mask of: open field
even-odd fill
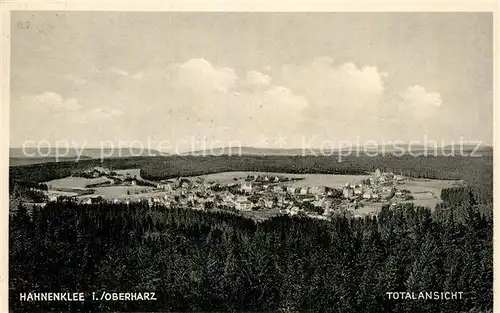
[[[417,179],[411,179],[406,181],[400,188],[408,189],[412,194],[415,200],[408,201],[418,206],[424,206],[433,209],[437,204],[442,202],[441,198],[441,191],[446,188],[456,187],[463,185],[463,181],[445,180]]]
[[[50,196],[60,196],[69,197],[76,196],[79,194],[76,192],[61,191],[55,190],[51,190],[46,193]]]
[[[456,180],[449,180],[427,179],[410,179],[405,181],[404,188],[409,189],[412,193],[416,193],[429,191],[439,196],[442,189],[446,188],[462,186],[463,182]]]
[[[349,182],[357,182],[367,178],[369,175],[348,175],[326,174],[295,174],[271,172],[246,172],[242,171],[240,172],[224,172],[199,176],[195,177],[202,177],[208,182],[230,183],[235,182],[234,178],[242,179],[244,180],[248,175],[275,176],[280,176],[294,178],[304,178],[296,181],[287,182],[284,184],[296,187],[311,186],[325,186],[333,188],[338,188]]]
[[[92,179],[80,177],[67,177],[65,178],[52,180],[44,183],[49,187],[56,188],[80,189],[84,189],[86,185],[93,184],[103,183],[111,180],[105,177],[93,178]]]
[[[354,210],[354,215],[357,216],[364,216],[366,215],[378,213],[381,209],[384,204],[385,203],[378,202],[380,203],[368,203],[361,207],[355,211]]]
[[[100,196],[108,200],[112,200],[117,199],[122,201],[127,200],[135,201],[143,199],[153,198],[161,198],[170,193],[163,191],[155,191],[152,187],[132,186],[116,186],[112,187],[101,187],[96,190],[95,194],[87,195],[83,195],[76,198],[83,199],[94,198]],[[134,194],[127,195],[127,190],[138,192],[140,189],[147,192],[141,192]]]
[[[297,175],[298,177],[302,177],[305,179],[291,182],[284,183],[288,185],[295,187],[326,186],[332,188],[340,188],[347,183],[355,183],[360,181],[369,177],[368,175],[348,175],[326,174],[307,174],[303,175]]]
[[[136,186],[110,186],[106,187],[101,187],[91,188],[95,191],[94,195],[113,198],[116,198],[126,196],[128,191],[132,194],[143,191],[148,190],[152,190],[152,188],[150,187]]]

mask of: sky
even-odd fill
[[[305,144],[318,147],[345,141],[417,141],[432,140],[447,143],[463,139],[491,144],[493,135],[493,42],[491,13],[243,13],[177,12],[24,12],[11,13],[11,93],[10,146],[17,147],[30,143],[72,142],[80,146],[124,145],[149,142],[161,149],[197,150],[202,145],[232,146],[237,145],[273,148],[298,148]]]

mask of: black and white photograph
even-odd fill
[[[276,11],[168,10],[12,10],[8,15],[9,68],[8,111],[8,161],[2,177],[8,185],[8,209],[3,210],[8,226],[8,274],[8,311],[12,312],[396,312],[493,313],[493,264],[494,24],[493,11],[419,12]]]

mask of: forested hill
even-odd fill
[[[414,157],[407,155],[398,157],[390,155],[374,157],[364,156],[333,156],[208,156],[204,157],[190,156],[168,156],[119,158],[99,160],[82,160],[78,162],[65,162],[38,164],[10,167],[10,179],[34,182],[42,182],[68,176],[76,170],[86,169],[96,166],[102,166],[112,169],[140,168],[142,176],[146,179],[152,180],[184,176],[189,176],[228,171],[253,171],[295,173],[324,173],[347,174],[363,174],[379,168],[383,171],[391,171],[415,178],[448,179],[460,179],[465,181],[474,188],[478,201],[483,202],[492,202],[493,162],[492,154],[481,157],[441,157],[427,156]]]
[[[378,218],[350,219],[339,216],[327,221],[304,218],[277,217],[258,223],[232,214],[203,212],[181,209],[166,210],[161,207],[149,207],[145,204],[127,205],[105,203],[86,205],[58,201],[33,210],[31,218],[22,206],[10,220],[10,306],[15,312],[56,311],[87,312],[92,311],[221,312],[249,311],[316,312],[486,312],[492,311],[493,243],[491,218],[477,213],[473,206],[468,206],[463,223],[456,221],[452,215],[445,219],[426,209],[409,206],[396,209],[383,209]],[[114,292],[156,292],[157,301],[18,302],[17,294],[30,291],[85,292]],[[451,301],[439,300],[387,300],[387,291],[462,291],[464,299]]]

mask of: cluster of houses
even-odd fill
[[[200,210],[217,210],[256,211],[266,209],[275,209],[282,213],[292,215],[304,213],[318,217],[323,217],[340,210],[355,210],[364,203],[371,202],[384,202],[396,197],[403,199],[410,196],[408,192],[397,187],[405,182],[404,177],[388,173],[383,173],[378,170],[368,178],[356,183],[349,183],[341,188],[331,188],[323,186],[299,186],[302,184],[291,184],[290,181],[302,179],[283,176],[276,176],[262,175],[237,178],[227,183],[223,183],[215,181],[209,182],[202,177],[192,178],[179,178],[169,179],[153,182],[144,180],[137,174],[125,170],[114,172],[104,168],[97,167],[85,173],[93,178],[105,178],[113,181],[113,184],[145,184],[150,187],[142,191],[138,189],[118,197],[99,197],[92,195],[75,198],[82,203],[92,203],[96,201],[107,201],[117,203],[146,202],[150,205],[161,205],[167,207],[182,207]]]
[[[147,200],[150,204],[159,203],[170,205],[184,206],[195,209],[208,210],[213,208],[246,211],[266,209],[284,209],[298,206],[301,202],[308,201],[316,206],[329,207],[333,200],[325,201],[327,197],[331,197],[341,192],[330,188],[322,187],[294,187],[283,184],[286,180],[276,176],[272,177],[263,176],[261,177],[248,177],[243,181],[224,184],[217,182],[206,182],[203,178],[193,179],[174,179],[161,181],[158,187],[159,194],[163,196],[157,196]]]
[[[389,200],[397,194],[402,194],[400,190],[398,193],[398,185],[404,184],[405,180],[403,176],[395,174],[391,172],[387,173],[382,173],[378,168],[374,174],[367,179],[365,179],[357,183],[346,183],[342,190],[343,197],[346,199],[357,200],[361,200],[359,199],[378,201]]]
[[[89,170],[73,174],[73,176],[78,176],[92,179],[93,183],[87,184],[86,188],[98,187],[102,187],[111,185],[124,186],[129,186],[142,185],[154,187],[159,187],[159,184],[156,182],[146,180],[140,177],[140,169],[123,170],[119,170],[113,171],[109,169],[102,167],[97,166]]]
[[[98,201],[104,201],[116,203],[146,202],[150,205],[158,204],[167,207],[183,207],[201,210],[217,209],[243,211],[255,211],[265,209],[277,209],[288,212],[299,211],[306,202],[310,207],[321,208],[325,210],[331,209],[341,196],[341,190],[322,186],[296,187],[286,183],[300,178],[291,178],[283,176],[254,176],[250,175],[245,178],[236,179],[228,183],[208,182],[202,177],[194,178],[179,178],[163,180],[156,182],[150,188],[142,190],[138,189],[131,189],[125,194],[118,197],[101,197],[94,195],[77,196],[73,198],[79,202],[88,204]],[[92,178],[103,177],[110,179],[114,179],[121,174],[95,167],[92,171]],[[141,177],[133,177],[132,180],[140,181]]]

